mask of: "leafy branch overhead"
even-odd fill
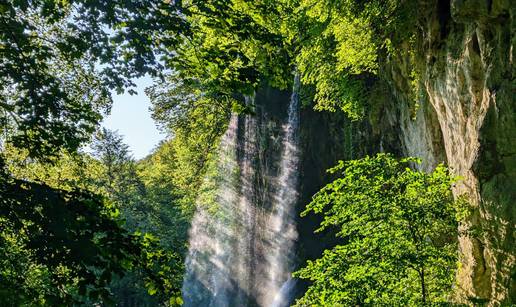
[[[9,130],[10,138],[19,147],[29,148],[32,156],[41,156],[53,152],[57,148],[75,149],[90,136],[104,111],[109,109],[111,102],[110,89],[120,92],[133,85],[131,79],[147,74],[160,75],[167,57],[172,56],[171,48],[178,44],[180,34],[188,32],[188,27],[179,13],[175,4],[161,1],[149,1],[144,3],[140,1],[1,1],[0,6],[0,103],[2,130]]]

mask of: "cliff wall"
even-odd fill
[[[422,19],[420,33],[413,44],[386,58],[379,76],[387,83],[394,102],[385,105],[391,119],[401,130],[400,138],[405,155],[422,157],[425,162],[422,167],[429,170],[439,162],[446,162],[461,179],[454,188],[455,196],[466,195],[474,211],[462,228],[470,233],[460,237],[461,266],[457,277],[459,298],[464,301],[487,302],[491,305],[516,302],[515,273],[515,226],[516,220],[514,207],[516,200],[516,111],[514,69],[513,63],[515,54],[514,2],[501,0],[440,0],[423,2],[421,10],[429,13]]]

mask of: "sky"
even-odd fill
[[[149,107],[151,106],[149,98],[144,94],[144,89],[152,84],[152,79],[149,77],[146,77],[135,80],[137,95],[131,95],[126,92],[122,95],[113,94],[113,104],[110,115],[105,117],[102,123],[103,127],[116,131],[124,137],[124,141],[129,147],[134,158],[139,159],[143,158],[151,152],[159,142],[165,138],[165,134],[161,133],[157,128],[151,117],[151,113]]]

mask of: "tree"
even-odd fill
[[[411,169],[410,165],[419,161],[412,158],[398,160],[387,154],[378,155],[341,163],[329,171],[342,175],[317,193],[302,215],[312,212],[322,214],[324,218],[318,231],[335,227],[337,236],[342,242],[330,250],[326,250],[321,258],[309,263],[294,275],[313,282],[302,298],[297,301],[297,306],[314,305],[422,305],[448,301],[457,264],[457,216],[461,211],[451,195],[450,187],[455,180],[441,164],[430,174]]]
[[[119,208],[123,206],[127,208],[131,204],[137,202],[136,198],[145,193],[145,189],[143,184],[136,173],[136,163],[130,155],[129,148],[123,141],[123,137],[116,132],[101,128],[95,136],[91,145],[93,152],[93,156],[100,162],[103,167],[103,174],[98,177],[95,184],[104,189],[108,197],[117,204]]]
[[[53,283],[55,268],[43,259],[37,258],[38,249],[34,247],[34,239],[42,242],[48,238],[38,238],[32,228],[13,227],[13,216],[18,216],[17,212],[8,213],[14,206],[4,207],[5,212],[0,212],[0,253],[4,261],[0,263],[1,280],[8,284],[0,294],[0,300],[17,305],[24,303],[44,304],[50,300],[49,296],[56,294],[56,288],[65,288],[68,294],[60,293],[55,302],[63,302],[68,299],[85,302],[114,302],[127,305],[140,305],[177,304],[182,277],[187,221],[175,203],[174,187],[166,174],[163,178],[158,170],[173,167],[154,159],[153,163],[139,165],[130,157],[128,149],[119,135],[108,130],[102,130],[93,146],[96,158],[86,153],[72,153],[63,152],[48,161],[32,160],[25,151],[8,146],[3,154],[9,181],[27,187],[46,187],[33,197],[32,189],[18,189],[16,185],[5,185],[6,193],[0,194],[0,203],[15,203],[27,213],[24,221],[28,223],[43,224],[42,230],[47,232],[45,220],[59,220],[61,210],[69,210],[66,203],[55,202],[52,206],[47,202],[54,200],[53,194],[75,195],[81,188],[85,197],[96,199],[92,205],[109,213],[107,217],[120,228],[112,231],[123,231],[138,249],[139,253],[130,255],[132,263],[126,261],[123,272],[111,272],[111,276],[104,285],[109,294],[104,293],[101,297],[87,298],[87,295],[79,294],[74,278],[82,278],[82,270],[66,265],[60,267],[59,283]],[[74,224],[73,219],[60,221],[64,231],[75,232],[79,226],[84,232],[101,233],[100,222],[105,217],[96,215],[93,211],[89,228],[78,222]],[[66,242],[62,247],[84,256],[83,262],[91,261],[90,256],[81,249],[88,248],[85,244],[69,247]],[[53,246],[52,252],[56,254],[64,252],[57,246]],[[32,205],[36,207],[34,215],[29,215]],[[72,203],[70,205],[82,211],[80,205]],[[98,270],[111,270],[100,266]],[[25,194],[27,201],[21,202]],[[96,196],[86,191],[95,192]],[[13,197],[15,189],[17,197]]]
[[[183,256],[186,238],[186,229],[187,221],[178,207],[175,193],[176,189],[170,177],[170,173],[160,172],[164,170],[174,171],[174,163],[166,164],[159,159],[163,156],[164,143],[151,155],[142,161],[135,161],[130,155],[128,147],[118,133],[102,128],[95,137],[91,146],[93,155],[102,166],[103,172],[96,178],[95,183],[113,201],[125,222],[123,227],[132,233],[142,233],[154,244],[148,250],[153,257],[145,269],[160,277],[166,287],[162,289],[157,288],[151,284],[142,282],[146,276],[147,272],[141,268],[136,269],[111,283],[110,287],[117,302],[127,305],[155,305],[167,303],[174,305],[179,303],[178,299],[180,295],[179,289],[182,282],[183,262]]]
[[[187,242],[187,233],[190,219],[189,211],[183,209],[182,204],[187,203],[183,200],[190,191],[183,191],[180,186],[176,185],[176,179],[181,173],[176,162],[177,158],[174,149],[173,144],[169,141],[163,141],[155,150],[152,154],[142,160],[138,161],[138,173],[146,188],[146,200],[148,204],[147,209],[148,215],[145,220],[149,226],[146,231],[154,233],[162,242],[166,246],[173,249],[183,256],[186,252]]]
[[[160,277],[151,273],[146,267],[153,264],[155,252],[148,252],[149,246],[145,239],[131,234],[121,227],[115,218],[117,213],[100,197],[84,191],[78,190],[69,191],[52,188],[44,184],[34,183],[13,178],[6,173],[3,165],[0,165],[0,253],[2,257],[0,272],[2,287],[0,294],[0,303],[9,305],[38,304],[58,305],[100,301],[109,302],[110,294],[107,287],[114,276],[122,276],[134,267],[139,267],[146,270],[145,278],[159,286],[163,284]]]
[[[257,87],[265,83],[281,89],[287,89],[291,84],[294,69],[300,74],[302,82],[308,89],[317,110],[344,111],[351,119],[360,119],[365,115],[368,102],[368,89],[376,79],[380,61],[405,39],[414,34],[417,29],[415,15],[418,1],[376,0],[357,1],[349,0],[333,1],[303,0],[253,1],[243,0],[223,1],[211,0],[187,1],[182,8],[191,29],[191,35],[176,48],[178,55],[171,64],[182,79],[192,79],[204,86],[204,92],[220,96],[230,96],[236,94],[250,94]]]
[[[151,1],[57,1],[1,0],[0,5],[0,120],[3,133],[8,135],[8,140],[20,147],[29,149],[31,156],[43,157],[63,148],[74,150],[88,138],[101,118],[101,110],[109,108],[111,101],[110,90],[122,91],[133,84],[131,79],[146,74],[159,75],[163,67],[158,57],[173,57],[172,48],[181,40],[179,34],[187,32],[188,28],[174,1],[155,0]]]
[[[156,122],[169,133],[170,139],[162,144],[156,153],[155,157],[167,158],[173,167],[174,172],[169,177],[179,195],[178,199],[183,205],[183,211],[192,213],[199,188],[202,182],[210,160],[215,159],[218,140],[227,128],[232,109],[238,102],[234,98],[223,95],[214,97],[212,92],[194,79],[181,79],[181,75],[177,73],[172,73],[167,76],[167,83],[160,85],[156,85],[147,89],[152,105],[152,115]]]
[[[187,15],[187,20],[191,28],[192,35],[177,48],[178,54],[174,67],[181,73],[181,77],[193,77],[203,84],[210,91],[220,95],[251,94],[256,86],[265,81],[284,89],[291,83],[287,78],[291,73],[289,56],[283,45],[284,41],[279,33],[269,29],[274,25],[267,23],[273,20],[266,16],[278,16],[278,6],[275,2],[265,1],[258,2],[238,0],[234,1],[204,0],[194,0],[185,5],[183,10]]]
[[[122,170],[106,188],[97,176],[106,166],[90,158],[73,154],[94,132],[103,114],[108,111],[111,104],[111,91],[121,92],[133,85],[131,79],[148,74],[159,76],[168,58],[175,57],[174,47],[189,29],[175,1],[30,1],[0,0],[0,127],[2,151],[6,148],[6,141],[25,151],[21,155],[28,155],[29,166],[39,174],[33,174],[28,170],[4,169],[4,157],[0,155],[0,251],[4,260],[1,264],[2,304],[67,304],[104,301],[108,302],[110,294],[108,289],[115,275],[121,276],[130,271],[138,272],[139,281],[149,289],[168,298],[177,291],[181,266],[178,254],[160,249],[150,235],[134,234],[122,226],[115,210],[104,196],[111,196],[118,204],[139,201],[144,191],[136,173],[134,161],[113,161],[108,165]],[[85,163],[96,171],[86,180],[76,175],[85,169],[76,162]],[[94,190],[99,196],[76,187]],[[55,160],[56,156],[66,157],[65,161]],[[14,178],[15,174],[23,174],[24,178]]]

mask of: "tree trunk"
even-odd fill
[[[423,305],[426,305],[426,295],[425,278],[425,274],[423,266],[420,271],[421,290],[422,300]]]

